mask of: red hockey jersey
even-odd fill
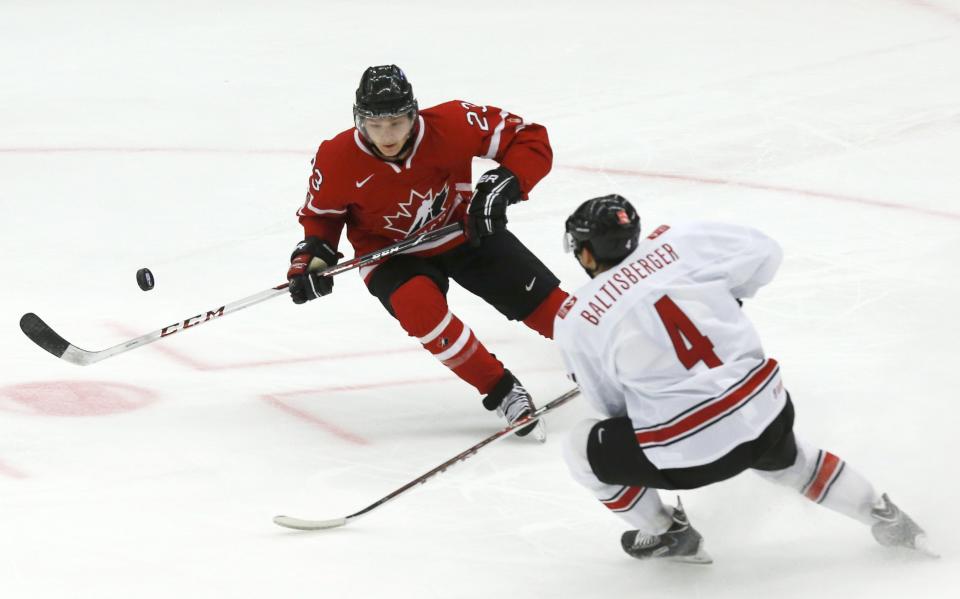
[[[411,153],[402,163],[389,162],[374,156],[355,127],[321,143],[315,156],[306,201],[297,214],[307,236],[316,236],[337,247],[344,224],[356,255],[366,254],[413,235],[432,230],[463,218],[472,194],[471,167],[473,156],[494,159],[518,176],[524,200],[532,188],[549,172],[552,162],[552,152],[545,128],[493,106],[482,106],[460,101],[451,101],[421,111],[413,129],[414,143]],[[415,254],[434,255],[464,242],[464,233],[457,233],[417,248]],[[360,269],[365,281],[375,267]]]

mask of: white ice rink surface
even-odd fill
[[[957,370],[960,333],[960,2],[948,0],[537,2],[0,2],[0,598],[525,597],[956,597],[958,581]],[[334,295],[299,308],[283,297],[90,367],[73,366],[38,349],[17,328],[21,313],[35,311],[73,344],[98,350],[280,283],[301,229],[295,219],[317,143],[351,125],[351,98],[363,68],[393,62],[405,68],[423,107],[454,98],[503,106],[549,127],[556,165],[527,203],[510,209],[510,227],[561,277],[568,290],[584,282],[583,273],[559,247],[564,218],[578,203],[593,196],[617,191],[637,203],[647,230],[679,218],[711,218],[750,224],[781,240],[787,256],[777,279],[746,306],[795,399],[799,434],[848,460],[924,525],[943,559],[931,560],[878,547],[866,528],[750,474],[681,496],[716,563],[706,568],[632,561],[618,547],[623,524],[569,478],[559,452],[566,430],[591,412],[581,398],[551,417],[546,446],[509,439],[344,529],[300,534],[271,524],[276,513],[328,519],[358,510],[498,429],[501,422],[482,409],[474,391],[453,377],[404,334],[351,272],[339,278]],[[568,388],[552,345],[456,287],[450,305],[543,402]],[[133,277],[142,266],[153,268],[157,289],[144,294]]]

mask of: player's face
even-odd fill
[[[364,127],[367,137],[376,147],[378,151],[386,157],[394,157],[399,153],[410,134],[413,126],[413,118],[407,114],[393,117],[369,118],[364,119]]]

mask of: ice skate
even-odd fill
[[[914,549],[931,557],[940,557],[928,547],[926,533],[911,518],[889,499],[888,495],[884,493],[879,501],[871,511],[871,515],[876,521],[871,528],[873,536],[881,545]]]
[[[528,392],[509,370],[505,370],[503,376],[493,389],[483,400],[484,406],[490,410],[494,410],[511,425],[532,413],[535,407]],[[533,437],[540,442],[545,442],[546,438],[545,431],[542,421],[538,421],[519,430],[515,435],[522,437],[533,433]]]
[[[634,557],[640,559],[662,558],[685,563],[704,564],[712,563],[712,557],[703,549],[703,537],[689,523],[688,519],[678,497],[678,503],[673,513],[673,522],[667,531],[658,535],[648,535],[636,530],[624,532],[621,538],[621,544],[625,552]]]

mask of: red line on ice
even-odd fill
[[[422,353],[423,349],[419,347],[412,347],[408,348],[398,348],[325,354],[245,362],[237,362],[219,365],[209,365],[200,369],[204,370],[217,370],[272,366],[315,361],[338,360],[390,355],[406,353]]]
[[[257,148],[251,149],[241,149],[206,147],[131,147],[53,146],[46,147],[38,146],[24,146],[22,147],[0,147],[0,153],[39,154],[78,153],[163,153],[186,154],[237,154],[260,155],[309,155],[311,151],[302,151],[298,150]]]
[[[447,376],[426,378],[408,379],[380,381],[368,383],[337,385],[313,388],[290,393],[295,395],[320,393],[360,391],[364,390],[421,384],[434,383],[443,383],[457,380],[452,374]]]
[[[155,349],[159,350],[172,360],[195,370],[202,371],[213,371],[286,365],[299,363],[319,361],[329,361],[380,356],[407,353],[424,352],[420,347],[336,353],[244,362],[234,362],[218,364],[209,363],[192,357],[183,352],[161,345],[155,345]]]
[[[212,371],[277,366],[307,362],[344,360],[410,353],[424,353],[423,348],[419,346],[321,354],[240,362],[242,361],[215,364],[194,358],[183,352],[161,342],[152,344],[153,348],[161,352],[174,361],[195,370],[202,371]],[[133,337],[141,334],[119,323],[111,323],[112,328],[119,334],[128,337]],[[488,339],[487,343],[500,344],[511,343],[510,339]]]
[[[445,383],[459,380],[455,375],[450,374],[443,376],[378,381],[367,383],[336,385],[313,388],[277,394],[273,396],[290,395],[298,395],[309,393],[355,391],[371,389],[432,383]],[[526,373],[560,372],[564,370],[554,366],[549,367],[525,368],[521,372]]]
[[[174,349],[166,345],[160,345],[154,344],[154,348],[164,354],[172,360],[195,370],[203,371],[216,369],[217,368],[201,360],[196,359],[184,353]]]
[[[883,208],[896,209],[956,220],[960,220],[960,214],[914,206],[893,202],[799,188],[675,173],[668,173],[628,169],[607,168],[576,165],[556,165],[560,168],[596,173],[683,181],[714,185],[733,186],[782,193],[787,193]],[[308,150],[258,148],[176,147],[95,147],[91,146],[35,147],[0,147],[0,153],[46,154],[63,153],[160,153],[203,154],[287,155],[309,156],[312,152]],[[960,15],[922,0],[903,0],[918,7],[941,14],[955,20],[960,20]]]
[[[13,478],[20,479],[24,479],[28,477],[27,474],[11,466],[0,460],[0,474]]]
[[[261,395],[261,399],[274,406],[310,422],[345,440],[357,444],[370,444],[367,440],[299,408],[294,407],[285,402],[284,398],[299,396],[319,395],[325,393],[358,391],[383,388],[418,385],[437,383],[446,383],[458,380],[453,374],[440,377],[418,378],[379,381],[369,383],[334,385],[287,392]],[[545,372],[558,372],[562,370],[555,367],[525,368],[524,373]]]
[[[261,399],[274,406],[322,428],[328,432],[348,442],[359,445],[368,445],[369,441],[362,437],[335,425],[310,413],[292,406],[286,403],[279,397],[275,395],[262,395]]]
[[[960,221],[960,214],[944,211],[930,209],[893,202],[799,188],[721,178],[705,177],[701,176],[638,170],[571,165],[561,165],[561,168],[595,173],[681,181],[712,185],[729,186],[806,196],[884,208],[896,209]]]
[[[947,8],[925,0],[901,0],[905,3],[924,10],[928,12],[934,13],[960,24],[960,14]]]

